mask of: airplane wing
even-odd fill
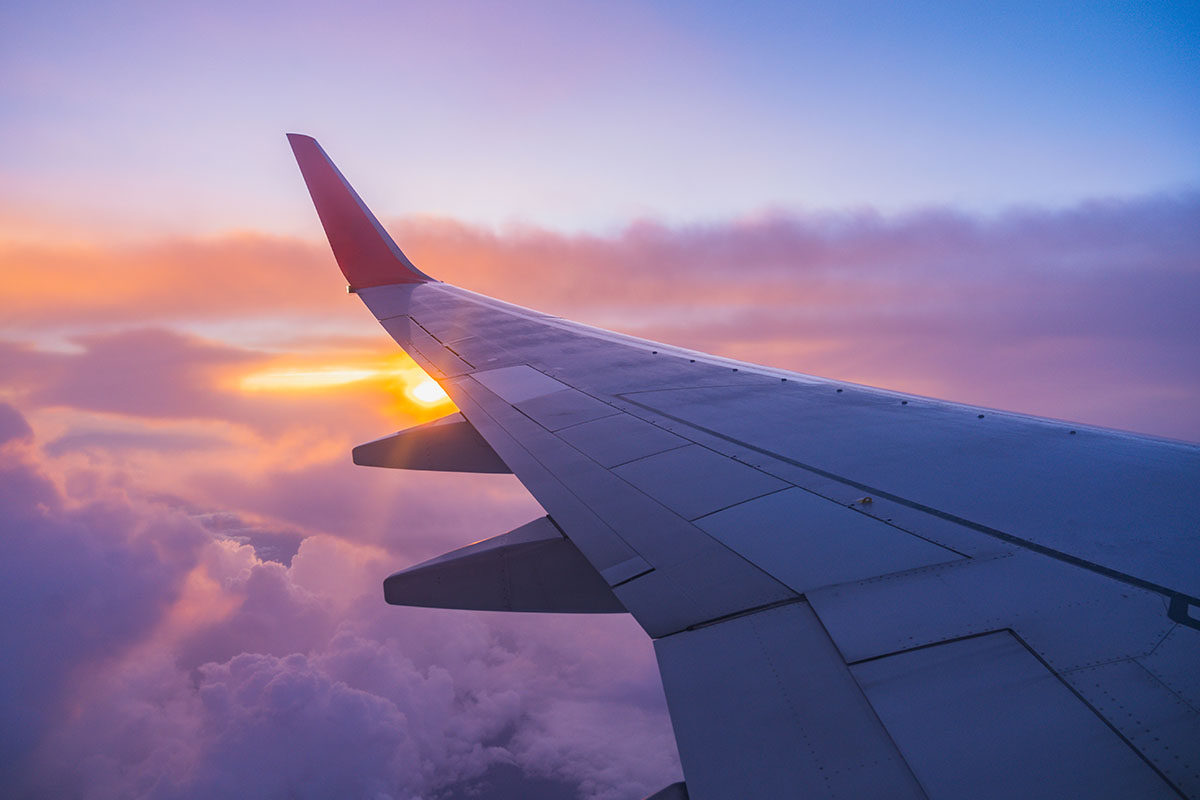
[[[433,280],[411,265],[313,138],[288,136],[346,281],[397,343],[443,386],[461,413],[357,448],[356,463],[406,468],[514,473],[548,513],[541,520],[388,577],[384,586],[389,603],[461,608],[569,612],[629,611],[653,640],[686,780],[655,796],[703,798],[930,798],[1200,797],[1200,446],[918,397],[729,360],[577,324]]]

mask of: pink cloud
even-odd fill
[[[158,322],[192,317],[223,318],[254,316],[276,305],[282,297],[290,307],[324,315],[331,313],[328,294],[341,288],[339,277],[325,264],[326,246],[319,243],[277,238],[255,233],[234,233],[219,237],[190,239],[182,237],[150,242],[116,242],[99,239],[91,242],[58,244],[49,236],[30,241],[14,238],[0,239],[0,268],[9,290],[1,304],[8,325],[34,327],[47,325]]]

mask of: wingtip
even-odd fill
[[[286,134],[338,263],[351,288],[360,289],[383,285],[430,282],[432,278],[417,269],[398,247],[314,138],[304,134]]]

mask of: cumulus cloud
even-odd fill
[[[180,580],[197,558],[204,532],[186,520],[149,510],[140,514],[114,497],[99,497],[80,504],[67,503],[38,465],[25,440],[9,441],[0,453],[0,604],[6,610],[0,621],[0,636],[6,643],[6,655],[0,664],[0,714],[5,720],[0,737],[0,772],[15,771],[67,703],[66,684],[76,671],[119,654],[150,631],[178,593]],[[2,415],[11,419],[15,411],[5,404]],[[12,774],[0,776],[6,785],[14,785]]]
[[[10,404],[0,403],[0,447],[16,441],[32,438],[32,430],[22,415]]]
[[[65,481],[82,485],[105,481],[128,496],[168,503],[198,518],[207,529],[253,546],[266,558],[287,562],[304,536],[323,533],[386,547],[399,565],[429,557],[447,548],[506,531],[540,514],[539,508],[511,476],[468,476],[361,469],[350,463],[349,452],[354,445],[425,420],[424,411],[396,402],[398,383],[386,375],[324,390],[271,393],[239,389],[238,376],[279,359],[275,355],[160,329],[82,336],[78,351],[63,353],[8,343],[7,390],[52,431],[44,448],[50,469]],[[4,428],[26,424],[0,420]]]
[[[74,351],[48,350],[17,341],[0,342],[6,388],[18,394],[25,408],[59,407],[145,419],[212,420],[249,426],[259,432],[274,435],[287,426],[298,427],[302,415],[310,424],[333,426],[349,406],[357,406],[351,418],[367,413],[379,425],[386,424],[380,381],[368,382],[353,391],[333,395],[321,392],[268,394],[239,390],[239,379],[280,361],[278,354],[208,339],[163,328],[147,328],[74,336]],[[135,443],[128,438],[109,443],[116,447]]]
[[[21,414],[0,404],[0,422],[10,434],[0,464],[0,597],[8,612],[0,626],[9,653],[0,669],[0,710],[6,721],[0,747],[1,778],[12,796],[147,797],[251,796],[432,798],[485,789],[500,775],[510,789],[524,784],[592,798],[636,798],[678,778],[678,767],[649,643],[628,617],[510,619],[505,616],[391,608],[381,601],[380,579],[397,566],[382,547],[323,534],[304,538],[290,566],[260,558],[254,548],[227,536],[249,520],[232,512],[221,523],[174,498],[143,498],[105,480],[76,481],[74,493],[53,480]]]

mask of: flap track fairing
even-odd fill
[[[565,537],[548,517],[543,517],[502,535],[463,547],[390,576],[384,583],[386,602],[396,605],[477,610],[564,613],[618,613],[627,611],[606,583],[571,541]]]
[[[353,462],[358,465],[404,469],[455,472],[512,474],[510,469],[462,414],[456,413],[356,447],[352,454]]]

